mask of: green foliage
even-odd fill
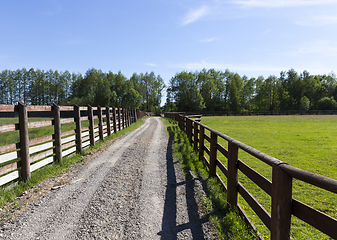
[[[335,179],[337,175],[336,162],[337,116],[318,116],[299,115],[295,116],[257,116],[235,117],[202,117],[202,124],[206,125],[233,138],[267,154],[298,168]],[[337,209],[336,196],[332,193],[302,182],[298,180],[293,180],[293,197],[298,200],[331,216],[337,219]],[[329,239],[329,237],[293,216],[292,221],[291,234],[294,239]],[[238,179],[243,185],[265,208],[270,214],[271,198],[266,193],[239,171]],[[271,180],[272,168],[261,161],[241,150],[239,150],[239,157],[242,161],[267,178]],[[269,240],[270,232],[259,219],[243,198],[239,196],[239,202],[264,238]],[[218,152],[218,158],[227,166],[227,159]],[[223,146],[227,148],[227,142],[219,137],[219,143]],[[223,175],[223,181],[226,182],[226,179]],[[210,133],[206,131],[207,136]]]
[[[336,106],[333,100],[328,100],[332,97],[337,98],[337,82],[336,75],[332,74],[328,75],[310,75],[306,70],[299,74],[293,69],[286,72],[282,71],[279,77],[274,76],[253,78],[248,79],[246,76],[241,77],[238,73],[234,73],[227,70],[225,72],[219,71],[202,69],[202,71],[193,73],[183,71],[175,75],[170,81],[169,87],[167,89],[167,103],[175,102],[177,107],[176,111],[196,111],[200,110],[211,111],[263,111],[286,110],[307,110],[311,109],[316,110],[334,110]]]
[[[194,151],[185,133],[177,126],[177,122],[169,119],[164,118],[164,122],[171,137],[174,143],[173,146],[173,154],[175,159],[178,160],[186,176],[191,178],[190,171],[194,172],[203,182],[205,184],[207,197],[202,199],[203,208],[208,215],[210,220],[217,229],[217,239],[258,239],[257,235],[244,221],[238,210],[239,209],[231,208],[227,205],[227,195],[223,188],[217,179],[213,178],[208,178],[208,170],[204,163],[199,160],[197,155]]]

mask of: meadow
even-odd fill
[[[337,116],[249,116],[237,117],[233,116],[229,117],[202,117],[201,123],[208,126],[256,149],[289,164],[289,165],[332,178],[337,179],[337,158],[336,154],[337,146]],[[323,212],[337,219],[337,203],[335,194],[326,191],[297,180],[293,180],[293,197],[298,200]],[[292,217],[291,236],[295,239],[330,239],[329,237],[293,216]],[[271,198],[265,192],[260,189],[250,180],[239,171],[239,180],[266,209],[270,214]],[[244,162],[261,174],[271,180],[271,167],[241,150],[239,150],[239,158]],[[269,239],[270,235],[269,231],[245,202],[242,197],[239,197],[239,203],[247,213],[259,231],[265,239]],[[227,167],[227,159],[218,152],[218,157]],[[227,148],[227,142],[219,138],[220,144]],[[222,179],[226,182],[224,175],[222,175]],[[207,130],[206,135],[210,135]]]

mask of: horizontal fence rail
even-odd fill
[[[93,107],[89,106],[85,107],[76,106],[58,106],[54,104],[51,106],[27,106],[20,102],[16,105],[0,105],[0,112],[18,116],[19,123],[0,125],[0,134],[10,132],[19,131],[19,142],[3,146],[0,146],[0,186],[12,182],[20,177],[25,181],[31,179],[31,172],[53,162],[62,162],[62,158],[70,155],[76,152],[81,153],[84,148],[95,145],[98,140],[104,140],[104,138],[129,126],[140,118],[145,117],[145,112],[137,109],[109,107]],[[43,130],[50,127],[54,129],[45,131],[52,131],[51,135],[44,136],[33,139],[29,139],[29,129],[35,129],[43,127]],[[54,117],[50,120],[33,121],[40,111],[43,116],[50,115]],[[67,124],[74,124],[69,131],[61,131],[61,126]],[[34,112],[34,118],[29,116],[30,112]],[[86,123],[87,127],[82,127],[82,123]]]
[[[209,177],[216,177],[220,180],[227,192],[227,203],[231,206],[236,206],[241,210],[249,223],[252,224],[238,203],[238,194],[240,194],[245,200],[270,231],[272,240],[277,240],[290,239],[291,217],[293,215],[334,239],[337,239],[337,220],[328,215],[297,200],[292,197],[293,179],[297,179],[333,193],[337,193],[337,180],[333,179],[307,171],[293,167],[277,159],[259,151],[228,136],[204,125],[192,118],[201,118],[194,113],[188,114],[165,112],[164,116],[177,121],[180,128],[184,131],[198,153],[200,160],[205,162],[209,169]],[[268,212],[238,180],[238,169],[271,197],[271,215]],[[244,151],[272,167],[272,181],[270,181],[247,165],[237,157],[239,149]],[[227,158],[227,168],[218,160],[217,156],[218,152]],[[227,187],[222,181],[217,173],[217,166],[227,179]],[[228,149],[222,146],[218,142],[218,138],[222,138],[228,142]],[[205,135],[205,129],[211,132],[211,136]],[[209,142],[210,148],[205,147],[205,141]],[[204,154],[208,155],[208,161]]]

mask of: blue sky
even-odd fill
[[[0,70],[8,69],[13,70],[25,67],[34,69],[67,71],[85,74],[88,69],[93,67],[106,72],[111,71],[116,73],[120,70],[128,79],[133,73],[152,72],[161,76],[166,83],[178,72],[185,70],[190,71],[213,68],[217,70],[228,70],[252,77],[275,75],[279,76],[280,71],[286,71],[292,68],[299,72],[306,70],[313,74],[328,74],[337,70],[337,0],[210,0],[206,1],[190,0],[129,0],[119,1],[97,0],[93,1],[81,0],[15,0],[9,1],[1,0],[0,15]]]

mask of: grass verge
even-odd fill
[[[176,160],[178,160],[186,176],[190,176],[190,171],[194,172],[203,182],[206,187],[207,198],[203,199],[202,198],[203,208],[209,216],[209,219],[216,228],[217,232],[217,239],[258,239],[257,233],[246,224],[238,209],[234,208],[230,208],[226,201],[227,197],[226,193],[216,178],[208,178],[208,170],[204,163],[199,160],[197,155],[194,151],[192,146],[188,140],[186,135],[178,126],[176,121],[165,118],[162,118],[173,141],[173,155]]]
[[[85,161],[86,157],[89,153],[93,153],[102,148],[111,140],[120,136],[126,133],[134,130],[139,127],[142,123],[142,119],[141,119],[134,123],[127,128],[121,130],[104,139],[104,141],[98,141],[94,147],[90,147],[84,150],[82,154],[75,154],[69,157],[63,158],[63,162],[61,164],[57,163],[50,164],[43,167],[31,173],[31,180],[26,182],[18,180],[17,184],[12,187],[8,188],[9,184],[0,187],[0,208],[11,202],[16,201],[17,196],[21,195],[22,193],[36,185],[51,177],[56,176],[63,172],[68,170],[73,164],[77,163],[81,163]]]

